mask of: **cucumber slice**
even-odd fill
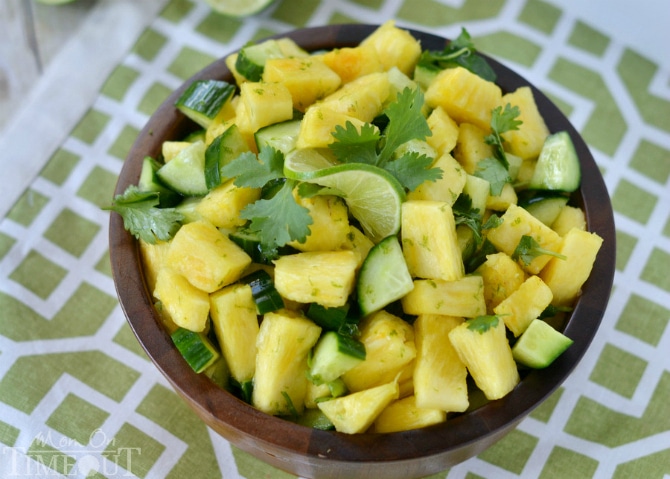
[[[180,327],[171,334],[172,341],[191,368],[197,373],[202,372],[219,359],[220,355],[206,336],[202,333],[195,332]]]
[[[569,199],[569,197],[559,192],[554,191],[534,190],[525,190],[519,194],[518,204],[547,226],[551,226],[567,203]]]
[[[366,316],[381,309],[404,296],[413,289],[414,285],[406,264],[400,244],[396,236],[388,236],[370,250],[362,265],[357,285],[358,301],[362,315]]]
[[[167,186],[171,189],[185,196],[204,196],[208,191],[204,173],[206,147],[204,142],[197,141],[179,152],[172,160],[161,167],[156,173],[159,179]]]
[[[257,82],[261,80],[265,63],[268,59],[275,58],[280,58],[284,57],[279,44],[276,40],[272,39],[260,43],[247,46],[241,49],[236,59],[235,68],[240,75],[244,76],[248,81]]]
[[[276,289],[273,281],[269,274],[264,270],[258,270],[241,279],[240,281],[247,284],[251,287],[253,299],[256,304],[257,310],[260,315],[275,311],[284,307],[283,299]]]
[[[320,409],[305,409],[305,411],[295,419],[295,422],[300,425],[320,430],[334,430],[334,425]]]
[[[228,178],[221,176],[221,169],[241,154],[250,151],[249,147],[246,141],[236,125],[232,125],[224,131],[221,135],[217,136],[207,148],[205,152],[205,179],[208,190],[214,188],[225,182]]]
[[[263,127],[255,133],[255,139],[258,150],[266,146],[270,146],[280,151],[286,155],[295,148],[296,141],[300,130],[301,120],[291,120]]]
[[[182,196],[162,184],[162,183],[156,174],[162,165],[151,157],[147,156],[143,160],[138,186],[141,191],[150,191],[159,193],[159,207],[171,207],[176,205],[181,201]]]
[[[203,128],[207,128],[212,122],[223,106],[232,96],[235,91],[235,86],[224,81],[212,80],[201,80],[199,81],[194,81],[175,102],[175,107]]]
[[[529,188],[534,189],[555,190],[569,192],[575,191],[579,187],[581,179],[581,171],[579,159],[570,136],[565,130],[547,137],[537,161],[533,176],[529,184]]]
[[[415,67],[413,75],[413,79],[425,92],[441,70],[439,68],[429,65],[418,63]]]
[[[562,334],[544,321],[539,319],[534,319],[512,348],[513,357],[518,363],[534,369],[539,369],[547,367],[573,343],[573,340]]]
[[[346,323],[349,310],[349,304],[341,307],[326,307],[316,303],[311,303],[305,315],[325,330],[334,331],[339,331],[341,327]]]
[[[322,335],[314,350],[310,372],[311,380],[316,384],[329,383],[365,360],[366,355],[365,346],[359,341],[351,337],[339,334],[333,331],[328,331]]]

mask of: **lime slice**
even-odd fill
[[[287,178],[296,180],[305,181],[317,175],[319,171],[336,166],[336,164],[331,161],[315,149],[306,148],[292,150],[285,158],[284,165],[284,174]]]
[[[401,219],[401,205],[405,197],[404,189],[397,179],[384,170],[374,165],[358,164],[342,164],[310,172],[302,181],[313,183],[329,188],[329,193],[342,197],[346,202],[350,212],[359,222],[364,232],[373,242],[378,243],[383,239],[388,236],[397,234],[400,229]]]
[[[215,11],[224,15],[234,17],[243,17],[252,15],[259,12],[271,4],[275,0],[206,0],[206,3]]]

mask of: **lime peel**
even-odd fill
[[[232,17],[246,17],[258,13],[262,10],[270,5],[275,0],[205,0],[208,5],[215,11],[224,15]]]

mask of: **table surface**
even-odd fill
[[[106,207],[128,148],[150,114],[168,93],[201,67],[250,40],[304,26],[348,22],[377,23],[394,18],[398,24],[454,38],[464,25],[480,48],[521,73],[553,99],[583,135],[601,169],[614,206],[617,234],[617,256],[613,295],[591,350],[561,388],[509,435],[482,454],[434,477],[464,478],[559,477],[667,477],[670,473],[670,286],[667,271],[670,266],[670,59],[668,55],[670,7],[665,1],[498,0],[489,2],[438,0],[342,0],[324,1],[278,0],[270,9],[245,20],[224,19],[198,0],[83,0],[62,6],[45,6],[26,0],[0,1],[0,208],[0,476],[128,477],[183,477],[186,471],[198,477],[291,477],[252,458],[205,428],[178,398],[140,350],[118,306],[108,264]]]

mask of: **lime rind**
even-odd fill
[[[206,0],[206,2],[214,11],[230,17],[245,17],[253,15],[260,12],[270,5],[275,0]]]

